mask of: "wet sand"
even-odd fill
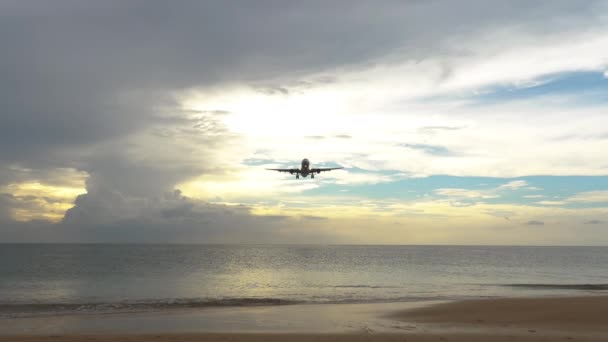
[[[526,327],[524,328],[563,331],[595,331],[604,333],[608,342],[608,296],[588,296],[586,297],[530,298],[512,298],[485,300],[475,300],[445,303],[411,310],[396,314],[395,318],[404,321],[448,325],[471,328],[480,327]]]
[[[217,341],[228,342],[303,342],[307,341],[328,342],[368,341],[387,342],[439,342],[443,341],[460,342],[499,342],[508,341],[521,342],[578,341],[597,342],[606,342],[606,337],[582,337],[566,335],[560,336],[543,336],[539,335],[529,336],[485,334],[410,334],[406,335],[390,334],[375,335],[327,334],[322,335],[316,334],[210,334],[137,335],[92,335],[70,336],[50,336],[10,337],[0,338],[0,341],[31,342],[48,342],[52,341],[71,342],[91,341],[106,342],[143,342],[147,341],[162,342],[213,342]]]
[[[233,310],[226,310],[237,314],[249,311],[262,320],[279,316],[286,322],[317,314],[326,318],[331,316],[322,315],[323,310],[336,310],[347,317],[354,329],[339,327],[332,332],[313,325],[303,332],[272,328],[274,323],[269,321],[263,332],[244,332],[237,327],[224,326],[222,332],[204,331],[189,333],[174,330],[156,333],[142,333],[137,330],[127,333],[113,332],[93,333],[29,334],[4,334],[0,329],[0,342],[9,341],[23,342],[52,341],[70,342],[75,341],[136,341],[245,341],[260,342],[287,341],[296,342],[313,340],[330,342],[355,341],[471,341],[608,341],[608,296],[590,296],[588,297],[507,299],[475,300],[439,304],[428,306],[409,307],[394,303],[387,306],[362,304],[356,305],[302,306],[261,308]],[[218,313],[222,310],[207,310],[210,315]],[[390,309],[383,314],[378,313],[379,308]],[[347,321],[336,320],[328,322],[340,324]],[[306,324],[295,324],[301,330]],[[156,322],[143,320],[143,324]],[[300,316],[288,316],[297,312]],[[376,314],[383,317],[371,317]]]

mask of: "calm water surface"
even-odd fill
[[[489,247],[467,246],[294,246],[282,245],[260,246],[228,245],[38,245],[0,244],[0,313],[51,311],[63,310],[83,312],[110,310],[140,310],[185,307],[304,303],[340,303],[408,301],[506,296],[608,293],[608,247]]]

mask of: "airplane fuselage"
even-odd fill
[[[305,158],[305,159],[302,160],[301,165],[300,175],[303,177],[307,177],[310,172],[310,164],[309,160]]]

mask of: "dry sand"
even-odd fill
[[[261,342],[288,341],[292,342],[309,341],[331,342],[354,341],[451,341],[455,342],[510,341],[608,341],[608,297],[593,297],[559,298],[501,299],[467,301],[441,304],[429,307],[414,309],[391,315],[393,319],[399,320],[424,328],[402,333],[360,334],[347,333],[341,334],[304,334],[294,333],[288,334],[256,333],[240,334],[236,333],[156,334],[139,335],[135,334],[112,335],[108,334],[88,335],[78,335],[0,336],[0,342],[9,341],[21,342],[54,341],[66,342],[79,341],[130,341],[134,342],[147,341],[244,341]]]

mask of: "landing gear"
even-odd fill
[[[299,174],[296,174],[296,179],[299,179]]]
[[[314,179],[314,174],[311,174],[311,179]]]

